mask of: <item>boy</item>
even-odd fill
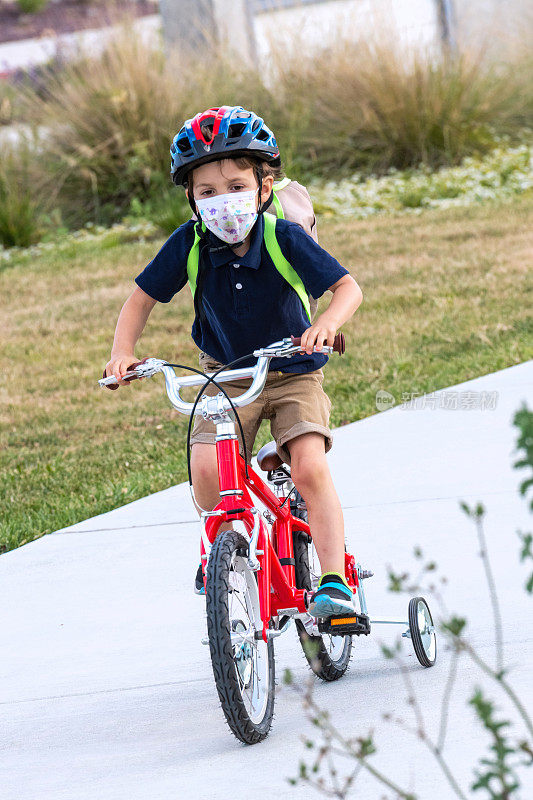
[[[328,424],[331,404],[321,385],[327,356],[320,352],[324,344],[332,345],[338,329],[351,317],[362,301],[362,291],[346,270],[297,225],[282,219],[275,222],[276,256],[267,248],[262,210],[271,202],[274,174],[282,167],[276,140],[261,118],[241,107],[222,107],[204,112],[187,121],[174,139],[171,149],[173,182],[183,185],[197,221],[190,220],[175,231],[136,280],[137,285],[121,310],[106,374],[120,378],[135,359],[134,347],[156,302],[166,302],[189,281],[194,289],[195,318],[191,336],[201,350],[200,362],[207,371],[291,334],[301,337],[301,352],[290,359],[272,359],[264,391],[259,399],[239,410],[249,456],[261,419],[269,418],[279,456],[290,464],[293,482],[306,502],[312,534],[322,570],[319,586],[311,600],[308,612],[319,617],[354,612],[353,596],[344,576],[344,538],[343,515],[325,456],[333,444]],[[203,508],[211,510],[219,500],[214,428],[212,424],[196,416],[191,442],[191,465],[195,497]],[[306,293],[317,299],[328,289],[334,294],[329,306],[312,324]],[[228,394],[241,394],[246,382],[226,383]],[[289,262],[289,273],[280,271],[279,260]],[[239,366],[253,365],[253,358]]]

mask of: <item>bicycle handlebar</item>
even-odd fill
[[[340,332],[334,337],[334,341],[332,349],[334,352],[338,352],[341,356],[345,351],[345,338],[344,333]],[[300,345],[301,341],[301,337],[295,337],[291,336],[291,340],[294,345]]]
[[[234,407],[240,407],[252,402],[260,395],[266,381],[270,360],[274,357],[289,357],[300,351],[300,337],[291,337],[272,344],[267,347],[256,350],[253,354],[259,361],[252,367],[222,371],[218,374],[216,380],[221,383],[227,381],[251,377],[253,378],[251,386],[241,395],[232,399]],[[197,386],[205,383],[206,379],[217,374],[213,372],[204,374],[181,377],[176,375],[173,368],[165,361],[154,358],[146,358],[141,361],[131,364],[122,379],[128,382],[145,377],[151,377],[158,372],[162,372],[165,378],[166,391],[173,406],[183,414],[190,416],[195,404],[184,401],[180,394],[180,389],[187,386]],[[227,399],[221,394],[210,399],[212,404],[211,414],[220,414],[228,410],[230,406]],[[314,348],[314,352],[331,353],[335,351],[341,354],[345,351],[344,335],[340,332],[335,338],[333,347],[325,345],[320,351]],[[107,376],[99,380],[99,386],[115,390],[119,385],[115,376]],[[196,415],[204,412],[199,403],[195,410]]]

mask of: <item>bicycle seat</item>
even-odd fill
[[[264,471],[268,471],[277,469],[284,463],[276,451],[276,443],[272,440],[266,444],[258,451],[257,460],[259,467]]]

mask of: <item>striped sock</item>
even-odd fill
[[[352,591],[344,576],[338,572],[327,572],[322,574],[319,583],[319,588],[325,583],[329,583],[329,582],[342,584],[343,588],[347,588],[352,595]]]

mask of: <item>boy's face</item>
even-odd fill
[[[195,200],[206,199],[222,194],[257,190],[258,184],[254,171],[251,167],[243,169],[237,166],[234,160],[230,159],[223,160],[206,163],[194,169],[192,176],[193,182],[193,192]],[[266,202],[271,194],[273,183],[273,176],[264,176],[262,184],[261,203]]]

